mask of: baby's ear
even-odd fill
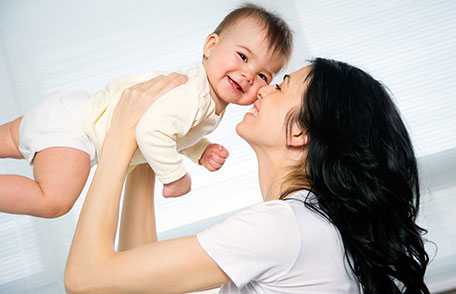
[[[215,48],[218,43],[220,39],[219,35],[215,33],[211,33],[206,39],[205,46],[204,44],[203,56],[207,59],[210,55],[213,48]]]

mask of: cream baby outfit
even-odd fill
[[[210,87],[204,67],[199,65],[181,73],[188,75],[188,82],[168,92],[156,100],[147,110],[139,122],[136,129],[136,137],[139,149],[135,154],[130,164],[130,171],[134,166],[148,162],[160,181],[165,184],[175,181],[186,174],[181,153],[197,163],[209,142],[204,136],[213,131],[219,123],[223,114],[216,114],[214,102],[210,95]],[[25,115],[21,127],[20,149],[27,161],[32,162],[35,153],[50,147],[69,147],[81,150],[89,154],[93,162],[100,153],[106,133],[109,128],[114,109],[123,91],[129,87],[152,78],[160,73],[156,72],[113,81],[104,89],[91,96],[78,93],[76,98],[71,92],[66,96],[61,93],[57,98],[47,99],[38,107]],[[56,114],[49,119],[49,113]]]

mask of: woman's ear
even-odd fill
[[[207,58],[211,55],[211,51],[215,48],[218,43],[220,39],[219,35],[215,33],[213,33],[209,35],[206,40],[203,51],[203,55],[206,59]]]
[[[308,134],[302,130],[295,124],[293,124],[291,131],[291,135],[289,139],[288,146],[293,147],[302,147],[306,146],[309,142]]]

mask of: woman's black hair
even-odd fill
[[[424,281],[424,275],[429,259],[424,247],[422,236],[426,231],[415,223],[419,208],[420,192],[416,157],[406,128],[394,103],[383,85],[365,72],[357,68],[338,61],[316,58],[311,63],[311,70],[307,78],[309,83],[307,90],[304,94],[301,108],[295,117],[296,121],[309,136],[308,153],[305,165],[307,178],[316,197],[306,199],[306,206],[330,220],[339,230],[345,249],[346,258],[352,271],[360,283],[364,294],[417,293],[430,293]]]

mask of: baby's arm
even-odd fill
[[[201,164],[199,162],[202,156],[206,149],[211,143],[206,137],[203,137],[196,143],[186,148],[179,151],[193,162],[197,164]]]
[[[163,195],[167,197],[174,197],[182,195],[190,191],[191,185],[190,177],[186,172],[183,164],[181,155],[177,152],[176,139],[188,133],[194,121],[194,118],[198,110],[198,99],[197,95],[192,95],[186,84],[171,91],[164,95],[149,108],[139,122],[136,129],[136,139],[139,147],[144,157],[155,172],[158,178],[164,185]]]

